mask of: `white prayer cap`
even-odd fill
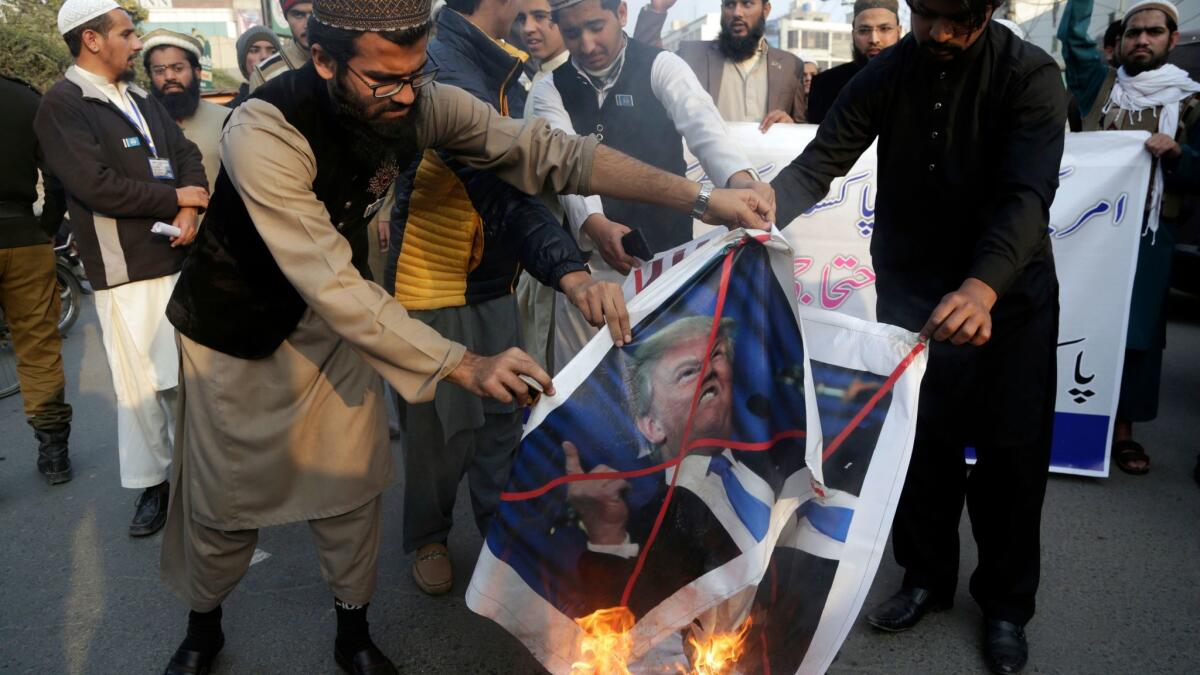
[[[158,28],[142,36],[143,52],[147,54],[157,47],[164,46],[173,46],[193,54],[199,59],[203,56],[202,44],[195,37],[163,28]]]
[[[114,9],[120,9],[119,5],[113,0],[66,0],[58,12],[57,23],[60,34],[64,35],[74,29]]]
[[[1157,9],[1163,12],[1174,21],[1177,25],[1180,21],[1180,15],[1176,6],[1171,2],[1164,0],[1142,0],[1135,3],[1125,12],[1124,17],[1126,20],[1131,16],[1137,12],[1149,9]]]

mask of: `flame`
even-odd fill
[[[690,648],[691,675],[727,675],[732,672],[735,665],[744,652],[744,642],[751,625],[751,620],[748,616],[739,629],[730,633],[718,633],[705,640],[698,640],[693,636],[688,636],[688,644]]]
[[[614,607],[599,610],[587,616],[575,620],[585,633],[579,643],[580,660],[572,664],[571,675],[630,675],[627,663],[632,651],[633,641],[630,632],[635,622],[633,615],[627,607]]]

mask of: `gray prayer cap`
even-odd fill
[[[898,16],[898,0],[856,0],[853,9],[853,16],[856,16],[862,12],[873,9],[884,9],[890,11]]]

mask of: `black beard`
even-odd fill
[[[1152,59],[1144,64],[1129,62],[1131,63],[1122,63],[1128,75],[1135,76],[1141,73],[1157,69],[1163,66],[1167,61],[1169,53],[1166,52],[1152,57]]]
[[[750,28],[748,34],[744,37],[736,37],[732,35],[728,27],[723,25],[718,38],[718,47],[721,53],[728,59],[739,63],[748,59],[757,51],[765,31],[765,18],[760,18],[759,22]]]
[[[151,87],[153,95],[160,101],[172,118],[179,120],[189,119],[193,116],[198,108],[200,100],[200,82],[195,76],[183,92],[174,92],[165,93],[156,87]]]
[[[346,91],[339,76],[326,83],[341,127],[349,133],[353,154],[373,168],[394,160],[401,166],[407,166],[418,152],[415,122],[420,100],[419,91],[406,116],[393,119],[372,118],[353,95]],[[380,107],[380,112],[400,106],[389,101],[386,105]]]
[[[130,68],[123,72],[117,77],[118,81],[128,83],[135,82],[137,78],[136,66],[131,66]]]
[[[859,50],[856,46],[852,44],[852,56],[853,62],[860,66],[865,66],[870,57]]]

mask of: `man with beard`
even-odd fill
[[[76,62],[43,98],[34,127],[51,171],[60,178],[69,196],[69,209],[82,260],[95,293],[96,307],[117,401],[117,436],[122,487],[142,490],[130,528],[131,536],[148,536],[161,528],[166,516],[168,496],[167,476],[173,439],[178,360],[174,334],[163,313],[197,226],[198,212],[208,204],[207,182],[200,153],[159,102],[133,83],[135,59],[142,46],[129,15],[112,0],[66,0],[58,14],[59,29]],[[149,231],[158,220],[173,223],[182,233],[170,238]]]
[[[1155,158],[1132,292],[1126,349],[1112,449],[1113,462],[1126,473],[1141,475],[1149,471],[1150,459],[1142,445],[1133,439],[1133,424],[1152,421],[1157,415],[1163,353],[1166,336],[1166,308],[1172,260],[1185,198],[1200,188],[1200,84],[1192,80],[1185,71],[1166,62],[1169,54],[1179,42],[1178,9],[1166,0],[1144,0],[1131,6],[1125,16],[1119,48],[1119,69],[1104,64],[1087,30],[1093,10],[1093,0],[1072,0],[1068,5],[1060,29],[1068,84],[1083,115],[1083,131],[1134,130],[1152,133],[1144,147]]]
[[[293,38],[273,55],[261,61],[249,76],[249,92],[281,73],[299,68],[310,60],[310,47],[307,33],[309,20],[312,13],[313,2],[301,0],[280,0],[280,4]]]
[[[683,41],[677,53],[686,61],[715,102],[723,119],[729,122],[756,122],[764,133],[774,123],[804,122],[806,118],[804,79],[804,63],[790,52],[770,47],[764,38],[765,27],[771,8],[770,2],[762,0],[723,0],[721,7],[721,31],[716,41]]]
[[[365,611],[375,589],[382,492],[394,478],[380,374],[410,402],[432,401],[439,382],[449,381],[476,396],[528,403],[531,381],[553,396],[551,378],[515,347],[495,356],[475,355],[411,316],[385,290],[363,278],[366,227],[401,168],[428,148],[441,150],[468,167],[488,170],[530,195],[548,185],[562,192],[601,192],[699,212],[710,221],[766,227],[774,201],[749,190],[712,191],[599,146],[597,141],[552,131],[545,122],[507,119],[465,91],[433,81],[437,66],[427,59],[429,0],[316,0],[309,30],[314,60],[267,83],[232,113],[221,139],[222,168],[206,222],[166,313],[179,332],[183,409],[173,474],[180,488],[172,501],[162,554],[162,578],[190,608],[187,636],[172,658],[167,672],[203,672],[222,648],[221,604],[250,566],[260,527],[307,520],[337,611],[336,662],[351,673],[396,671],[370,639]]]
[[[852,40],[853,60],[822,73],[813,78],[806,114],[806,121],[813,124],[820,124],[840,92],[851,79],[866,66],[868,61],[896,43],[900,37],[900,30],[897,0],[855,0],[852,24]]]
[[[683,152],[684,139],[713,184],[764,190],[746,155],[729,138],[727,128],[712,100],[682,58],[629,38],[623,30],[627,19],[627,5],[620,0],[552,0],[553,16],[571,53],[570,61],[539,82],[532,92],[533,115],[568,133],[592,131],[601,143],[682,177],[687,172]],[[561,198],[570,225],[584,249],[600,253],[589,262],[596,277],[620,283],[636,261],[624,248],[623,239],[635,225],[645,248],[639,255],[647,258],[692,240],[693,220],[683,213],[626,199],[571,196]],[[555,316],[555,367],[562,368],[596,332],[577,308],[559,298]]]
[[[143,64],[151,84],[151,92],[183,130],[184,135],[197,146],[202,155],[210,193],[213,191],[219,166],[218,142],[220,131],[229,112],[227,108],[202,100],[200,93],[200,64],[201,46],[193,37],[164,29],[157,29],[143,36]]]
[[[980,558],[969,587],[984,614],[984,660],[994,673],[1015,673],[1025,666],[1028,650],[1023,627],[1033,615],[1040,568],[1040,518],[1048,472],[1055,398],[1058,289],[1048,231],[1049,208],[1055,195],[1064,143],[1067,100],[1056,64],[1050,56],[989,19],[1004,0],[911,0],[913,32],[874,59],[844,89],[811,143],[773,182],[780,199],[780,222],[789,222],[826,196],[832,179],[843,175],[878,138],[877,228],[870,244],[877,275],[879,319],[933,338],[929,367],[923,382],[911,463],[894,522],[894,553],[906,573],[900,591],[869,614],[867,622],[884,631],[906,631],[929,610],[947,608],[954,598],[959,560],[958,528],[965,495]],[[978,459],[968,478],[964,447],[975,446]]]

